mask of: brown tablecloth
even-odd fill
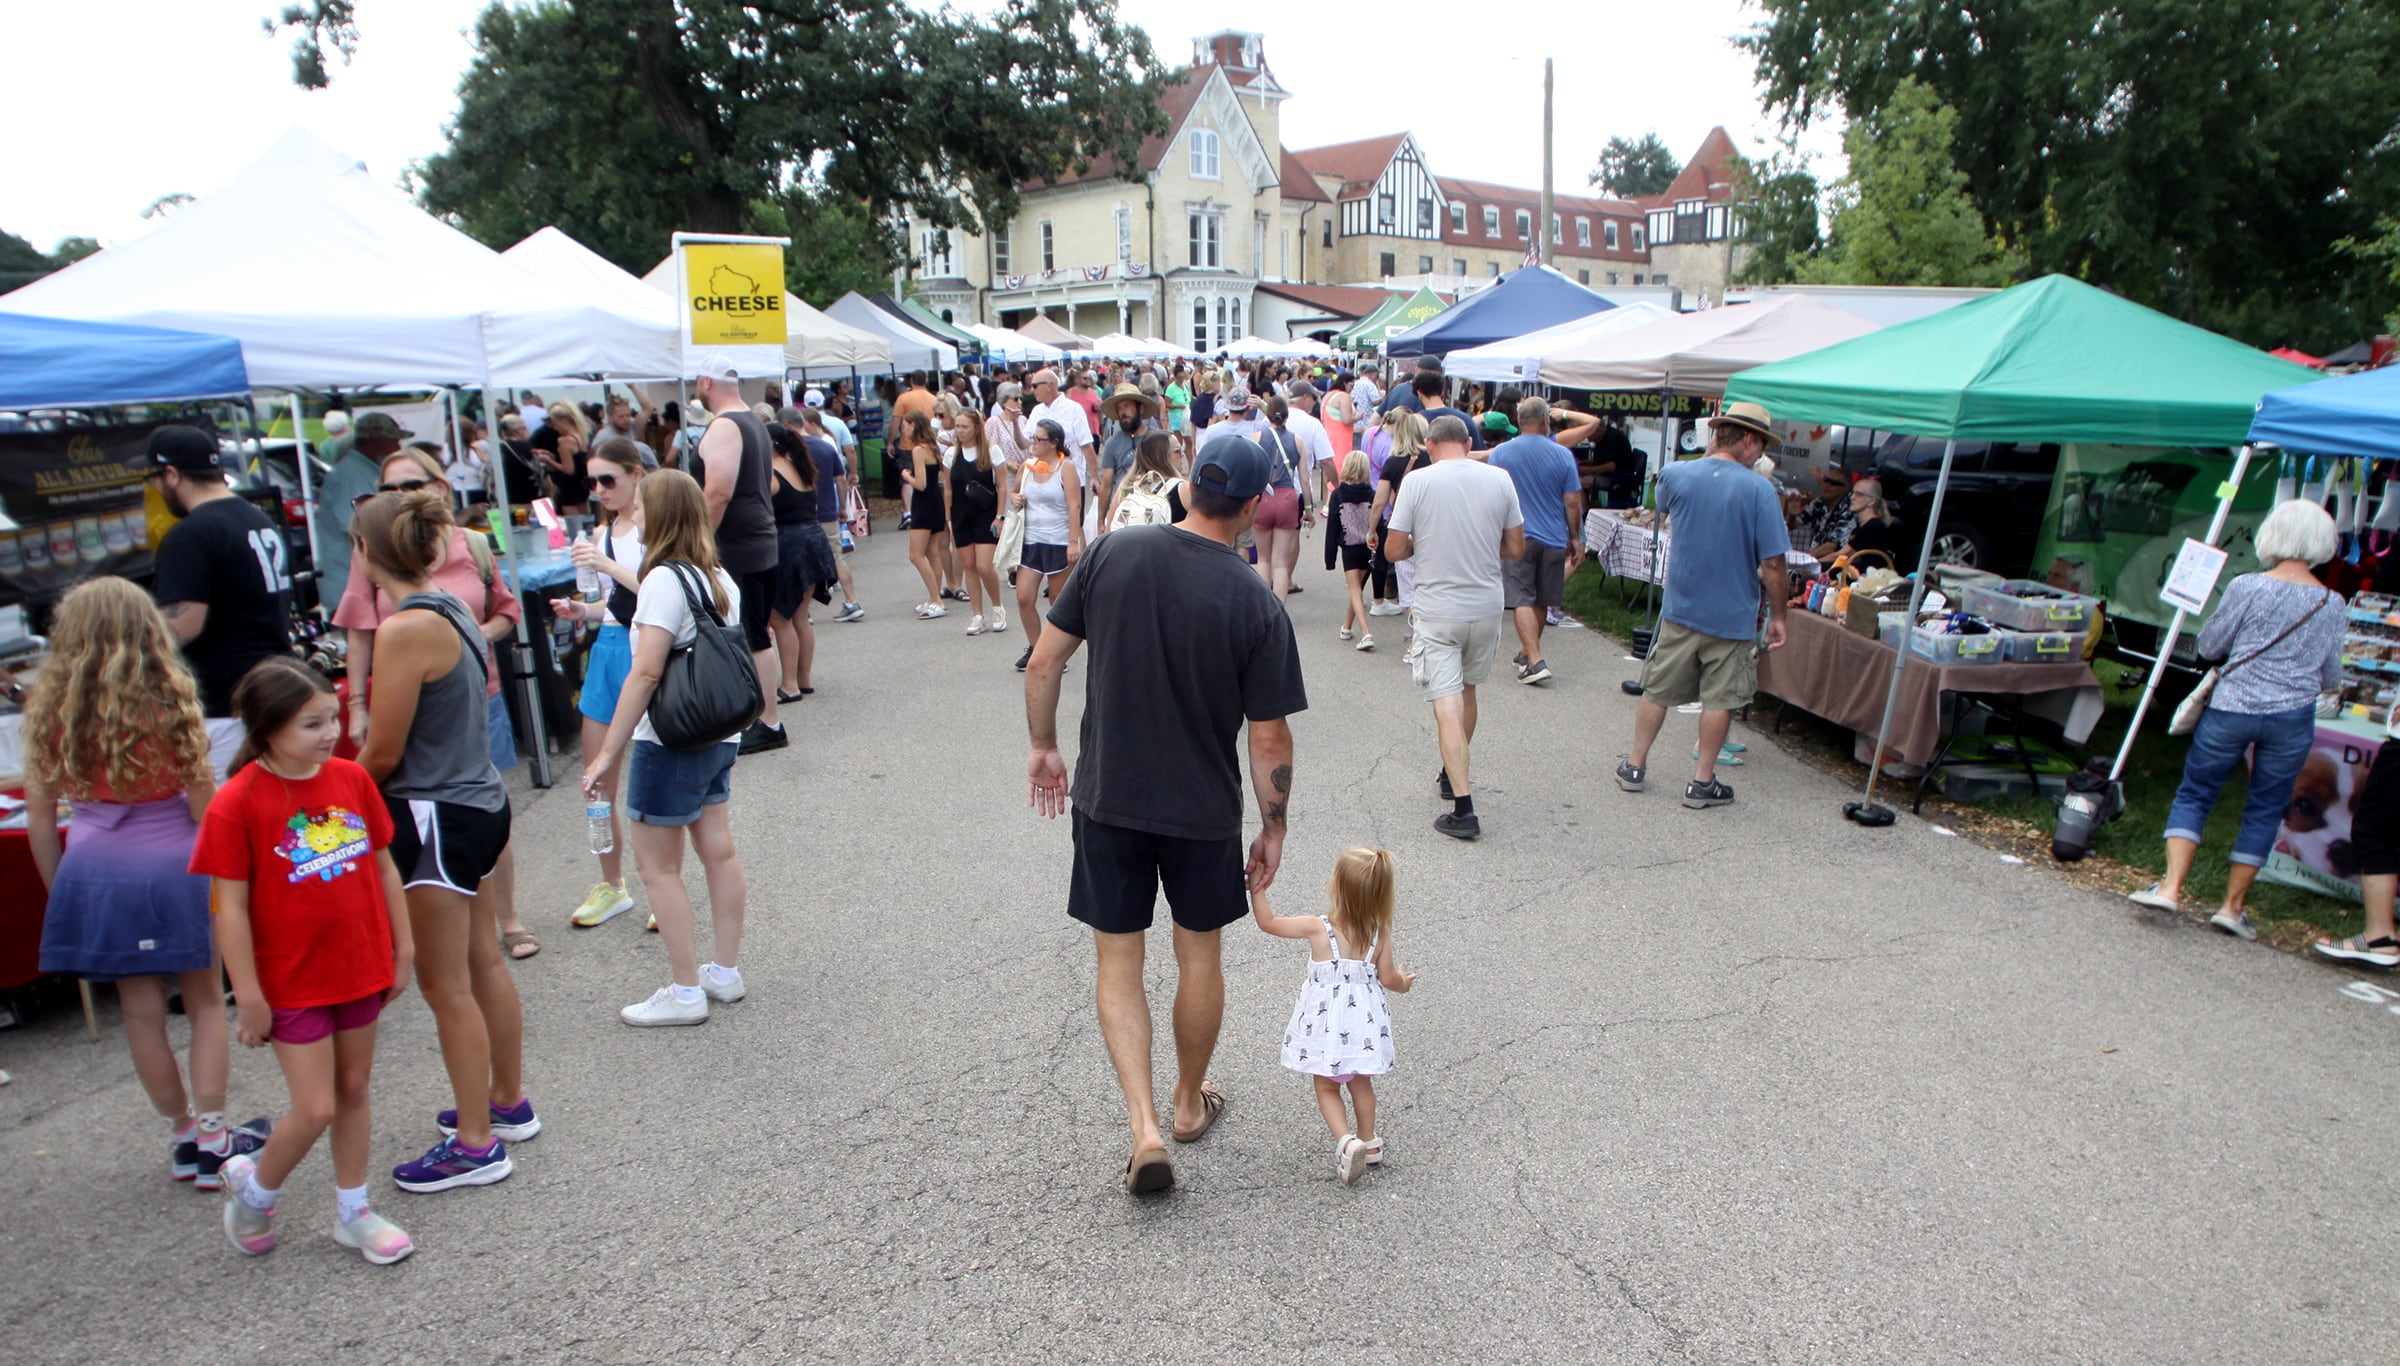
[[[2053,695],[2057,706],[2031,706],[2027,709],[2059,719],[2070,741],[2086,739],[2102,708],[2097,677],[2086,663],[2013,663],[1941,666],[1913,657],[1901,676],[1886,753],[1902,762],[1919,766],[1929,763],[1941,745],[1940,693],[1947,692],[1983,695]],[[1795,610],[1787,613],[1787,643],[1761,655],[1757,673],[1760,690],[1842,726],[1873,736],[1881,720],[1894,658],[1893,648],[1816,614]]]

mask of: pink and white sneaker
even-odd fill
[[[414,1251],[413,1242],[407,1233],[371,1209],[350,1220],[336,1219],[334,1239],[343,1246],[360,1251],[365,1260],[374,1265],[390,1265],[408,1257]]]
[[[271,1207],[263,1210],[254,1208],[243,1199],[241,1193],[244,1188],[255,1186],[255,1161],[246,1154],[237,1154],[226,1161],[221,1172],[225,1194],[224,1227],[227,1237],[236,1249],[246,1255],[257,1256],[271,1252],[278,1243],[274,1229],[275,1212]]]

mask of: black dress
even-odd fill
[[[830,585],[836,580],[838,572],[830,546],[816,518],[817,502],[814,492],[789,485],[778,470],[772,472],[771,504],[776,524],[778,560],[774,570],[773,614],[789,618],[796,616],[810,598],[830,604]]]
[[[998,538],[993,526],[999,505],[995,472],[979,469],[973,459],[962,452],[954,455],[951,466],[951,531],[954,544],[961,546],[996,544]]]
[[[938,460],[925,471],[926,487],[921,490],[910,490],[910,526],[912,530],[939,531],[945,529],[947,517],[944,498],[940,485],[940,468]],[[918,457],[912,451],[909,457],[913,463]]]

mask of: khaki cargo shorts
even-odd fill
[[[1708,711],[1729,711],[1748,705],[1756,691],[1756,642],[1751,638],[1731,639],[1710,636],[1662,619],[1649,656],[1645,680],[1645,699],[1671,708],[1697,701]]]

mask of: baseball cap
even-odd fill
[[[1255,406],[1255,401],[1249,387],[1245,384],[1237,384],[1227,398],[1225,405],[1228,411],[1239,413],[1250,412]]]
[[[1240,436],[1219,436],[1209,441],[1195,458],[1192,482],[1200,487],[1238,501],[1245,501],[1264,493],[1270,481],[1270,462],[1264,450],[1253,440]]]
[[[217,441],[201,429],[187,425],[166,425],[153,430],[147,446],[147,462],[154,469],[172,468],[184,471],[211,471],[219,468],[219,449]]]
[[[370,412],[356,419],[353,425],[355,436],[360,439],[386,439],[403,440],[416,435],[413,431],[404,427],[391,414],[382,412]]]
[[[1308,381],[1294,380],[1285,386],[1285,395],[1288,400],[1302,400],[1315,401],[1319,396],[1317,390]]]
[[[815,388],[810,388],[803,394],[803,406],[811,408],[820,408],[824,407],[825,399],[822,390]]]
[[[1481,419],[1482,429],[1488,434],[1515,436],[1519,429],[1512,424],[1504,413],[1495,410],[1484,413]]]
[[[711,352],[703,355],[698,362],[697,377],[731,381],[738,381],[740,377],[738,366],[730,356],[722,352]]]

